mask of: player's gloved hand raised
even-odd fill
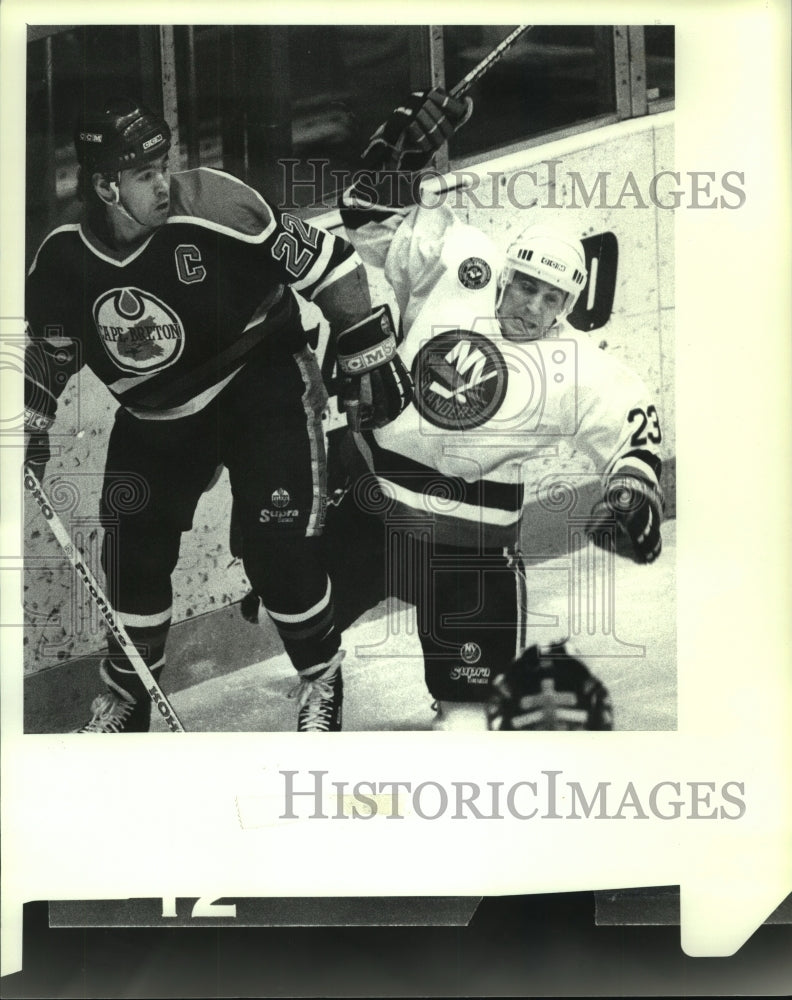
[[[609,693],[605,687],[589,670],[582,661],[572,656],[562,642],[543,648],[532,645],[492,680],[487,705],[488,726],[492,730],[594,730],[613,730],[613,716]]]
[[[617,475],[609,481],[604,498],[595,507],[587,530],[597,543],[604,546],[607,538],[614,539],[616,552],[642,564],[654,562],[660,555],[662,548],[661,528],[664,498],[658,487],[641,477],[630,475]]]
[[[372,171],[418,171],[427,165],[436,151],[467,121],[473,111],[471,98],[457,100],[438,87],[430,90],[413,93],[393,111],[386,121],[373,133],[362,155],[362,168]]]
[[[395,332],[390,311],[387,305],[382,305],[362,320],[338,334],[336,344],[339,371],[338,388],[338,408],[347,414],[347,420],[351,429],[357,431],[381,427],[393,421],[409,404],[413,397],[412,379],[397,352]]]

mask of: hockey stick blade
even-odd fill
[[[458,99],[464,96],[472,86],[476,82],[494,65],[519,37],[531,30],[533,26],[520,25],[508,35],[471,70],[453,88],[450,92],[450,96]]]
[[[176,713],[131,640],[122,622],[118,620],[110,604],[90,570],[82,561],[81,554],[77,552],[65,527],[53,508],[38,479],[27,465],[24,470],[24,485],[35,501],[72,566],[81,578],[89,593],[143,684],[153,703],[171,731],[183,733],[184,729]]]

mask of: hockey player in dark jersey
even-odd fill
[[[549,443],[563,439],[592,461],[603,491],[589,523],[594,540],[609,546],[616,533],[623,552],[639,563],[651,563],[661,552],[660,427],[657,407],[638,376],[563,322],[586,285],[585,253],[576,235],[542,225],[526,228],[503,254],[484,233],[462,222],[446,204],[424,205],[414,199],[422,167],[469,115],[470,105],[436,90],[410,96],[373,136],[362,160],[362,173],[342,198],[341,213],[350,239],[366,264],[383,270],[396,298],[404,338],[398,351],[414,378],[414,401],[389,426],[350,433],[364,471],[346,502],[348,521],[376,508],[386,523],[389,566],[384,588],[416,605],[427,687],[438,705],[436,728],[486,729],[489,684],[526,646],[526,577],[518,543],[530,462],[541,462]]]
[[[172,604],[171,574],[178,560],[181,533],[189,529],[197,503],[221,463],[227,466],[244,545],[244,570],[270,616],[297,671],[298,731],[332,731],[341,729],[342,684],[340,640],[322,546],[326,501],[326,474],[322,417],[328,400],[294,293],[316,304],[326,318],[341,367],[340,402],[353,428],[377,427],[396,417],[411,399],[411,380],[397,355],[387,309],[372,309],[364,268],[349,243],[273,209],[257,192],[227,173],[205,168],[170,174],[168,160],[171,136],[166,120],[136,102],[122,98],[81,119],[74,134],[85,210],[82,222],[57,228],[42,242],[28,274],[26,305],[30,339],[26,354],[26,460],[40,477],[49,456],[47,432],[68,379],[83,366],[89,367],[119,403],[108,447],[100,514],[105,528],[102,562],[112,603],[155,678],[163,671]],[[149,730],[151,701],[114,638],[99,671],[106,690],[92,703],[93,717],[79,731],[112,733]]]

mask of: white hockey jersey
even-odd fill
[[[348,225],[349,238],[366,264],[383,269],[400,311],[403,336],[400,353],[415,381],[415,401],[394,422],[378,430],[355,435],[356,444],[390,504],[389,516],[431,523],[436,541],[467,547],[501,548],[516,545],[531,464],[557,454],[560,440],[589,457],[604,484],[616,472],[633,472],[658,484],[661,435],[658,412],[639,376],[593,344],[587,336],[561,324],[545,339],[519,344],[503,338],[495,313],[500,256],[488,236],[459,220],[447,206],[432,208],[418,207],[375,216],[356,228]]]

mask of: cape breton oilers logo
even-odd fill
[[[441,333],[423,345],[414,359],[412,370],[415,387],[415,405],[422,417],[434,426],[447,430],[466,430],[483,425],[496,414],[505,399],[508,383],[508,373],[504,359],[495,344],[482,335],[466,330],[455,329]]]
[[[262,508],[259,517],[260,523],[267,524],[272,523],[289,525],[294,523],[295,519],[299,517],[300,513],[299,509],[288,506],[292,500],[289,492],[283,488],[276,488],[271,495],[272,508]]]
[[[492,272],[490,266],[483,258],[477,257],[468,257],[460,265],[458,269],[458,277],[461,284],[466,288],[474,290],[478,290],[485,287],[490,281]]]
[[[274,507],[282,509],[286,507],[290,500],[290,494],[285,489],[279,488],[272,493],[271,499]]]
[[[100,340],[114,364],[126,372],[147,373],[172,365],[180,356],[184,347],[184,327],[178,315],[167,305],[151,293],[132,287],[113,289],[100,296],[93,305],[93,316]]]

